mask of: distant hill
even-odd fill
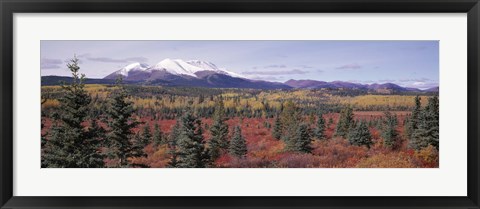
[[[429,89],[423,91],[419,89],[403,87],[393,83],[375,84],[363,84],[341,81],[335,81],[329,82],[313,80],[289,80],[284,83],[249,79],[239,74],[218,67],[214,64],[210,62],[195,60],[185,61],[178,59],[165,59],[155,65],[151,66],[141,63],[131,63],[113,72],[102,79],[86,79],[85,84],[114,84],[117,77],[121,76],[125,84],[151,85],[189,87],[228,88],[272,89],[290,89],[294,88],[307,89],[320,89],[324,88],[335,89],[352,89],[376,93],[386,94],[410,92],[438,92],[438,87]],[[50,85],[58,85],[62,82],[71,83],[72,77],[52,76],[43,76],[41,81],[43,86]]]
[[[44,86],[50,86],[59,85],[63,82],[67,83],[71,83],[73,80],[73,78],[71,77],[59,76],[42,76],[41,79],[41,85]],[[115,82],[115,80],[103,79],[90,79],[88,78],[84,80],[86,84],[114,84]]]
[[[323,81],[309,80],[296,80],[291,79],[284,83],[294,88],[311,89],[319,89],[324,88],[341,89],[339,88],[348,89],[357,89],[364,90],[377,93],[382,93],[389,94],[394,93],[417,92],[438,92],[438,87],[431,88],[429,89],[423,90],[416,88],[403,87],[393,83],[376,84],[361,84],[349,82],[339,81],[327,82]]]

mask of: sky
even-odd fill
[[[284,82],[290,79],[307,79],[323,81],[346,81],[366,84],[377,83],[393,83],[406,87],[413,87],[423,89],[438,86],[439,78],[439,41],[325,41],[309,40],[307,41],[41,41],[41,54],[40,63],[42,76],[51,75],[70,76],[66,63],[75,55],[80,59],[80,72],[84,74],[89,78],[102,78],[126,65],[136,62],[145,63],[152,66],[166,58],[175,59],[209,61],[221,68],[244,75],[248,78],[277,82]]]

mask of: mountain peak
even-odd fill
[[[127,65],[120,69],[117,74],[120,74],[124,76],[128,76],[129,72],[134,71],[146,71],[149,67],[148,65],[143,63],[136,62]]]

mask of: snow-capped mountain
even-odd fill
[[[126,66],[119,70],[119,73],[125,76],[127,76],[130,71],[145,71],[149,69],[149,67],[148,65],[143,63],[140,63],[136,62],[138,63],[133,63]]]
[[[131,80],[130,73],[136,71],[147,72],[151,73],[154,71],[164,71],[167,73],[174,75],[178,75],[189,76],[198,78],[199,77],[198,73],[205,71],[213,73],[225,74],[233,77],[242,78],[246,78],[239,74],[232,72],[219,68],[214,64],[210,62],[203,61],[197,60],[184,61],[180,59],[167,59],[169,58],[163,60],[155,65],[151,67],[145,64],[138,63],[134,63],[130,64],[111,74],[105,77],[105,79],[111,79],[116,76],[121,75],[127,80]]]
[[[120,75],[124,77],[124,78],[127,77],[133,78],[134,77],[138,77],[138,75],[144,75],[144,77],[151,72],[150,70],[150,66],[146,64],[137,62],[125,66],[123,67],[119,70],[105,77],[104,79],[115,79]]]
[[[165,59],[152,66],[149,66],[145,64],[136,63],[130,64],[112,73],[103,79],[113,80],[119,76],[123,77],[125,81],[145,84],[150,85],[181,86],[216,87],[217,88],[256,88],[265,89],[292,88],[286,84],[264,81],[250,80],[239,74],[217,67],[214,63],[197,60],[184,61],[180,59]]]
[[[247,78],[242,75],[229,71],[226,70],[222,68],[219,68],[214,64],[210,62],[208,62],[197,60],[192,60],[185,62],[187,63],[194,66],[198,67],[206,71],[211,71],[216,73],[225,74],[233,77],[242,78]]]

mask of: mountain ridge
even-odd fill
[[[391,83],[375,84],[364,84],[342,81],[330,81],[332,82],[304,79],[297,80],[291,79],[283,83],[249,79],[239,74],[218,67],[213,63],[207,61],[195,60],[184,61],[180,59],[171,59],[167,58],[152,66],[144,63],[135,62],[126,65],[101,79],[86,79],[86,83],[109,84],[114,84],[118,76],[122,76],[125,83],[129,84],[148,85],[177,86],[183,86],[217,88],[241,88],[264,89],[320,89],[324,88],[335,89],[351,89],[364,90],[369,92],[384,93],[407,92],[438,92],[438,87],[422,90],[415,88],[403,87],[397,84]],[[54,76],[42,76],[42,85],[58,85],[60,81],[65,82],[72,79],[70,77]]]

